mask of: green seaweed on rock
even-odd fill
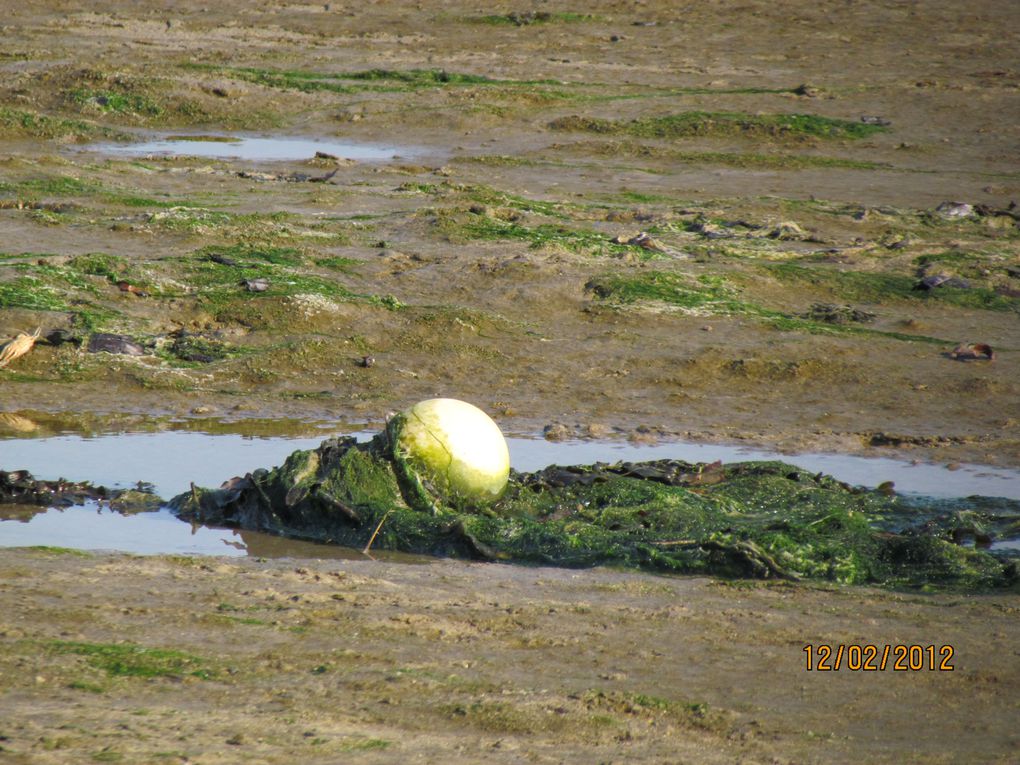
[[[442,556],[577,567],[608,565],[686,574],[976,590],[1017,586],[1018,563],[960,543],[975,519],[943,505],[922,507],[884,492],[864,490],[777,461],[700,465],[671,460],[564,468],[552,466],[533,474],[514,473],[504,498],[484,510],[451,507],[394,454],[391,436],[385,431],[366,444],[348,438],[327,440],[316,450],[294,452],[282,466],[233,479],[216,490],[195,488],[170,502],[181,518],[357,547],[365,546]],[[994,515],[985,511],[977,525],[1004,531],[1020,529],[1020,504],[1009,500]]]

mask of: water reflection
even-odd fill
[[[315,157],[317,153],[328,155],[333,158],[375,162],[391,160],[416,153],[406,147],[398,151],[395,147],[302,137],[258,137],[233,135],[229,136],[173,136],[127,144],[95,144],[83,148],[89,151],[118,156],[170,155],[255,161],[307,160]]]
[[[362,551],[346,547],[285,538],[253,531],[201,526],[179,520],[167,510],[129,515],[121,514],[98,502],[88,501],[84,505],[61,508],[46,508],[23,505],[0,504],[0,547],[22,547],[45,546],[94,551],[119,551],[142,555],[155,554],[206,555],[233,557],[293,558],[318,559],[366,560]],[[373,549],[372,558],[409,563],[430,562],[430,558]]]

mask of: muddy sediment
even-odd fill
[[[139,558],[25,550],[4,553],[1,564],[5,608],[0,619],[5,715],[0,731],[5,758],[14,763],[61,763],[87,760],[229,762],[396,762],[415,757],[456,762],[673,762],[751,762],[943,761],[963,751],[970,762],[1005,762],[1015,749],[1014,708],[1003,692],[1020,682],[1009,656],[1016,650],[1015,598],[905,595],[856,587],[724,583],[700,578],[660,578],[601,569],[585,571],[447,562],[411,566],[367,561],[230,561],[176,557]],[[951,671],[873,671],[807,671],[805,645],[952,645]]]
[[[1016,198],[1020,184],[1001,125],[1018,91],[998,52],[1005,43],[982,14],[949,25],[976,43],[964,64],[931,43],[951,4],[925,17],[882,7],[834,11],[850,34],[834,42],[781,25],[773,14],[736,14],[738,31],[727,31],[724,9],[607,8],[520,24],[469,9],[344,12],[292,6],[224,15],[218,9],[184,6],[170,19],[115,4],[86,13],[15,12],[9,27],[2,106],[0,335],[62,332],[3,372],[4,410],[66,412],[69,384],[78,408],[107,413],[292,417],[381,423],[386,413],[438,392],[478,402],[512,432],[533,433],[549,425],[648,437],[682,437],[866,453],[897,448],[919,458],[1020,465],[1016,344],[1020,295]],[[104,156],[94,145],[135,135],[222,136],[233,131],[404,146],[408,156],[381,164],[312,153],[282,163],[175,156]],[[95,333],[124,335],[137,353],[89,352]],[[875,317],[867,323],[828,321],[819,304]],[[826,11],[789,5],[791,17],[832,27]],[[996,357],[951,355],[961,344],[988,345]],[[739,36],[740,60],[721,55],[719,39]]]

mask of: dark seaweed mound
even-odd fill
[[[981,590],[1018,586],[1018,562],[980,549],[992,540],[1020,536],[1020,502],[983,498],[925,503],[901,498],[886,490],[864,490],[779,462],[692,464],[679,461],[604,464],[566,468],[552,466],[534,474],[513,473],[506,495],[495,505],[484,510],[449,507],[432,494],[395,458],[386,433],[363,445],[352,439],[330,439],[315,450],[293,452],[283,466],[232,479],[216,490],[197,489],[177,497],[170,504],[182,518],[358,547],[366,546],[432,555],[577,567],[615,565],[658,571],[731,577],[807,579],[901,587]]]

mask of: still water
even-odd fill
[[[166,430],[158,433],[120,433],[88,438],[77,436],[0,440],[0,470],[26,469],[41,478],[62,478],[122,488],[146,481],[160,497],[168,498],[187,490],[191,484],[214,487],[233,476],[281,464],[293,450],[315,448],[322,438],[263,438]],[[593,441],[553,443],[539,439],[509,438],[511,461],[516,470],[531,471],[547,466],[672,458],[695,462],[779,459],[814,472],[824,472],[850,484],[872,487],[892,480],[898,492],[948,498],[982,495],[1020,499],[1020,471],[980,465],[962,464],[950,467],[888,459],[825,454],[788,455],[724,445],[679,443],[648,445]],[[125,517],[96,502],[81,507],[42,510],[20,506],[0,506],[0,547],[46,545],[92,550],[115,550],[140,554],[244,555],[305,558],[348,557],[359,553],[338,547],[287,540],[253,532],[192,526],[164,510]],[[365,441],[372,433],[357,433]]]
[[[169,136],[127,144],[94,144],[81,148],[88,151],[118,156],[174,155],[222,159],[237,159],[249,161],[278,161],[311,159],[318,151],[338,158],[372,162],[386,161],[413,155],[415,151],[406,147],[399,150],[395,147],[371,144],[354,143],[340,140],[318,139],[302,137],[257,137],[232,135],[228,136]]]

